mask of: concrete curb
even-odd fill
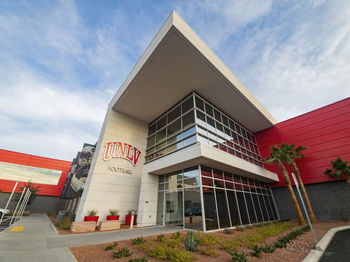
[[[316,249],[312,250],[311,251],[306,258],[304,258],[303,262],[316,262],[320,259],[324,252],[336,233],[343,230],[350,229],[350,226],[340,226],[342,227],[331,228],[322,238],[317,244],[316,247]]]
[[[47,214],[44,215],[46,215],[48,220],[49,220],[51,228],[53,229],[55,233],[57,233],[58,236],[59,234],[59,233],[56,228],[54,224],[53,224],[51,220]]]

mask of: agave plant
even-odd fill
[[[185,239],[185,244],[186,250],[194,252],[196,252],[198,249],[199,240],[196,238],[194,233],[192,232],[188,232]]]

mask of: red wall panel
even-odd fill
[[[0,149],[0,161],[5,162],[29,166],[50,169],[63,171],[57,185],[48,185],[46,184],[32,183],[40,187],[40,191],[36,194],[40,195],[55,196],[60,196],[72,162],[60,160],[42,157],[26,154],[5,150]],[[4,192],[11,192],[16,181],[4,180],[0,180],[0,189]],[[26,182],[19,182],[17,189],[24,184]]]
[[[350,98],[348,98],[329,105],[299,116],[282,122],[277,124],[273,127],[259,132],[255,134],[259,149],[262,157],[265,158],[269,157],[270,147],[274,145],[284,143],[293,143],[297,146],[301,145],[308,147],[304,152],[305,158],[297,161],[304,184],[333,181],[335,180],[323,174],[325,169],[330,167],[330,161],[335,159],[338,156],[345,160],[350,161]],[[272,186],[285,186],[279,167],[276,165],[264,164],[265,168],[278,174],[280,181],[279,183],[272,184]]]

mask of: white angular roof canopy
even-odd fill
[[[110,103],[110,108],[123,113],[147,123],[151,122],[180,100],[193,91],[198,93],[251,131],[256,132],[272,126],[277,122],[252,94],[242,84],[223,63],[192,30],[177,13],[173,11],[162,26]]]

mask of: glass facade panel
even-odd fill
[[[203,187],[203,197],[205,213],[205,218],[206,230],[212,230],[217,229],[219,228],[217,216],[216,205],[214,188]]]
[[[234,226],[241,225],[240,218],[239,209],[237,206],[236,197],[236,193],[233,191],[228,190],[227,193],[228,201],[230,212],[232,226]]]
[[[157,211],[157,215],[156,224],[159,225],[163,225],[163,215],[164,207],[163,209],[164,205],[164,194],[166,193],[162,192],[158,192],[158,196]]]
[[[249,217],[247,211],[246,205],[245,203],[244,194],[241,192],[238,191],[236,192],[239,208],[241,216],[242,224],[245,225],[250,224]]]
[[[250,193],[245,193],[244,192],[246,201],[249,214],[251,224],[252,223],[253,225],[253,223],[257,223],[257,219],[256,219],[254,203],[253,204],[252,198]]]
[[[184,191],[184,208],[185,224],[185,228],[189,229],[198,230],[203,230],[202,214],[201,203],[200,189],[201,188],[197,187],[196,188],[186,189]]]
[[[215,189],[216,193],[216,199],[217,203],[219,220],[220,228],[232,227],[231,226],[231,224],[229,214],[226,197],[225,190],[219,189]]]

